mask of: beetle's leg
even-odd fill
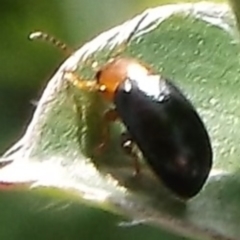
[[[104,86],[99,85],[96,81],[92,80],[84,80],[79,77],[78,74],[73,71],[64,71],[64,79],[71,83],[78,88],[82,90],[89,91],[103,91]]]
[[[127,155],[133,160],[134,174],[135,176],[140,174],[140,167],[139,158],[137,153],[135,149],[134,150],[135,144],[132,139],[129,133],[125,132],[121,134],[121,144],[122,148]]]
[[[117,120],[118,118],[118,114],[116,110],[114,109],[109,109],[108,111],[104,113],[103,120],[102,128],[101,133],[101,141],[100,143],[95,150],[95,151],[97,154],[101,154],[106,148],[107,144],[109,141],[110,132],[108,131],[110,130],[109,127],[110,123],[111,123]]]
[[[110,122],[114,122],[118,117],[117,111],[115,109],[111,109],[104,113],[103,117],[103,121],[101,133],[101,141],[99,145],[96,148],[94,152],[98,155],[102,153],[105,149],[109,140],[109,124]],[[75,72],[71,71],[65,71],[64,78],[78,88],[82,90],[89,91],[100,91],[100,92],[105,90],[105,86],[104,85],[100,85],[95,81],[86,80],[82,80]]]

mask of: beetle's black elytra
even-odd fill
[[[118,113],[131,136],[142,152],[147,162],[155,173],[169,189],[181,197],[186,198],[192,197],[200,191],[208,176],[212,165],[212,150],[209,137],[202,121],[191,103],[187,100],[176,86],[168,80],[159,78],[158,83],[158,88],[149,89],[146,91],[140,89],[138,79],[128,79],[120,84],[117,89],[115,94],[114,101]],[[150,84],[149,78],[144,80]]]

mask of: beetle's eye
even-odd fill
[[[98,82],[101,76],[102,72],[101,70],[97,71],[96,75],[95,76],[95,77],[97,81]]]

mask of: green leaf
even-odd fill
[[[32,187],[41,186],[57,187],[69,193],[68,196],[76,194],[86,204],[90,204],[126,216],[131,219],[162,228],[181,236],[191,237],[193,239],[237,239],[240,234],[239,224],[240,220],[240,186],[239,163],[240,150],[237,145],[240,141],[239,118],[240,100],[238,92],[240,85],[238,78],[239,68],[239,45],[235,37],[235,25],[232,14],[226,5],[210,3],[199,3],[195,4],[186,4],[170,5],[148,10],[122,25],[100,35],[75,52],[59,69],[45,90],[30,124],[23,138],[5,154],[3,158],[14,161],[0,170],[0,182],[27,183]],[[83,92],[73,86],[64,78],[66,71],[76,71],[80,78],[93,78],[94,72],[88,63],[93,58],[101,67],[111,56],[113,47],[122,42],[127,38],[141,18],[147,14],[147,16],[140,25],[132,40],[122,55],[134,56],[149,64],[164,75],[174,80],[189,97],[198,109],[210,133],[214,150],[214,166],[207,184],[200,194],[186,203],[179,201],[166,191],[143,162],[143,172],[140,178],[132,178],[132,165],[120,149],[118,137],[123,127],[119,123],[111,127],[111,141],[106,151],[100,156],[94,155],[94,150],[100,140],[103,112],[109,107],[98,94]]]

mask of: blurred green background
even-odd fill
[[[41,30],[53,34],[71,46],[77,48],[103,31],[123,22],[145,9],[151,7],[158,5],[164,1],[158,0],[103,0],[99,1],[95,0],[34,0],[1,0],[0,11],[0,113],[0,154],[4,152],[10,146],[23,134],[30,120],[35,107],[30,102],[38,100],[47,82],[51,77],[65,58],[64,55],[53,47],[38,41],[32,42],[28,40],[29,33],[36,30]]]

